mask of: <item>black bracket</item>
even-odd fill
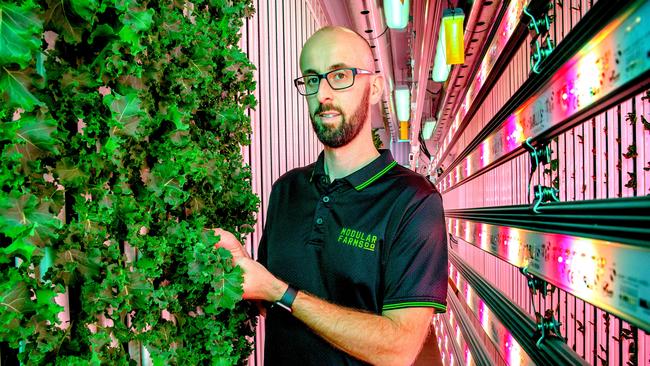
[[[540,213],[539,207],[542,203],[555,202],[559,202],[559,190],[553,187],[549,187],[540,185],[536,185],[534,189],[535,202],[533,204],[531,208],[534,213]]]
[[[520,272],[525,276],[527,280],[527,284],[530,290],[532,295],[536,294],[538,290],[541,295],[545,297],[548,291],[548,283],[544,280],[529,273],[528,270],[528,266],[520,268]]]
[[[548,309],[544,311],[543,317],[539,312],[536,312],[536,329],[535,336],[539,337],[536,342],[536,345],[539,349],[541,344],[546,337],[555,337],[561,339],[566,343],[566,339],[561,336],[560,329],[561,323],[555,318],[553,309]]]
[[[523,147],[529,152],[531,161],[532,170],[531,175],[540,165],[544,165],[550,163],[552,154],[552,151],[549,144],[545,142],[538,142],[534,147],[531,143],[531,138],[528,138],[524,143]]]
[[[532,72],[539,74],[541,63],[549,57],[555,47],[555,44],[549,35],[550,27],[555,18],[547,13],[552,9],[552,3],[548,1],[542,1],[535,4],[531,4],[527,7],[523,9],[523,13],[530,18],[528,27],[534,34],[530,44],[531,50],[531,68]]]
[[[553,2],[549,0],[532,0],[524,9],[524,14],[532,18],[541,18],[545,14],[553,8]]]
[[[543,36],[541,43],[540,40],[541,36],[537,38],[531,42],[531,63],[533,72],[539,74],[540,72],[540,64],[550,56],[555,47],[555,45],[550,36],[547,34]]]
[[[544,339],[548,337],[555,337],[561,339],[566,343],[566,339],[561,336],[560,328],[561,324],[554,316],[555,313],[553,309],[546,309],[543,315],[535,309],[533,297],[538,291],[542,297],[546,297],[549,291],[549,284],[544,280],[529,273],[528,271],[528,267],[523,267],[519,270],[527,279],[527,283],[530,290],[531,300],[536,318],[536,325],[535,338],[537,338],[536,345],[539,348]],[[551,284],[551,292],[555,289]]]
[[[538,142],[534,147],[530,137],[524,142],[523,147],[530,153],[531,170],[528,183],[528,189],[527,193],[530,200],[530,185],[533,175],[537,168],[541,165],[550,164],[552,157],[552,151],[548,142]],[[534,195],[535,199],[531,207],[532,211],[535,213],[540,213],[538,209],[542,203],[551,202],[559,202],[559,190],[555,188],[538,185],[534,189]]]
[[[528,14],[531,19],[530,23],[528,25],[529,30],[534,30],[537,35],[545,34],[550,30],[550,26],[554,19],[555,18],[547,13],[545,13],[537,19]]]

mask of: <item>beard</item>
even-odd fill
[[[368,85],[364,92],[361,102],[348,121],[342,110],[338,107],[332,104],[320,104],[316,111],[310,117],[313,128],[319,140],[326,146],[333,148],[341,147],[346,145],[354,139],[360,132],[367,118],[369,109],[369,95],[370,89]],[[336,110],[340,115],[341,121],[338,126],[330,126],[317,122],[316,116],[320,113],[329,110]]]

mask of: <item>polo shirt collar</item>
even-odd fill
[[[386,149],[379,149],[380,156],[362,168],[341,179],[346,181],[358,191],[362,190],[370,185],[393,168],[397,163],[394,159],[390,151]],[[313,181],[314,178],[318,179],[326,175],[324,169],[324,151],[322,151],[319,156],[315,164],[309,181]]]

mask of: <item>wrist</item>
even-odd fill
[[[274,306],[278,306],[289,312],[293,312],[293,304],[298,294],[298,289],[293,286],[289,284],[286,290],[282,296],[279,300],[274,302]]]
[[[288,284],[276,278],[276,279],[271,287],[271,290],[268,295],[267,301],[271,302],[275,302],[279,301],[287,290],[289,286]]]

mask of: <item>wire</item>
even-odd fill
[[[447,5],[448,9],[455,9],[455,5],[454,7],[451,0],[447,0]]]
[[[368,41],[375,40],[381,37],[385,34],[389,27],[387,26],[386,26],[383,32],[378,36],[374,38],[369,38],[367,39]]]
[[[476,31],[472,31],[468,33],[474,34],[478,34],[483,33],[489,30],[489,27],[486,28],[482,30]]]

